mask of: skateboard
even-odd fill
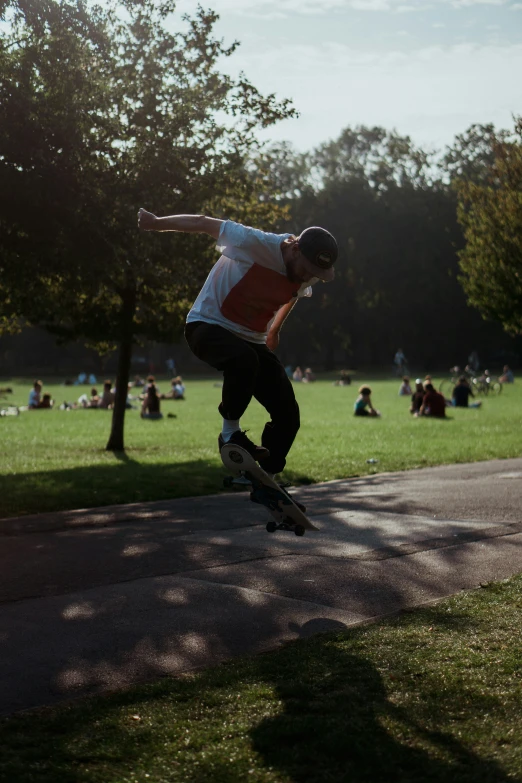
[[[246,450],[233,444],[225,444],[221,450],[221,458],[225,466],[234,476],[242,476],[250,481],[252,485],[250,496],[251,501],[263,505],[268,508],[273,518],[266,525],[267,531],[271,533],[277,530],[293,531],[298,537],[304,535],[306,530],[319,530],[299,508],[285,490],[272,480]]]

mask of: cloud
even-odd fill
[[[431,46],[403,51],[399,46],[393,51],[357,50],[338,43],[322,44],[315,48],[308,45],[289,45],[282,50],[275,47],[258,54],[249,53],[238,66],[255,75],[255,85],[264,92],[273,91],[276,84],[279,97],[291,97],[300,115],[299,120],[288,120],[266,131],[266,138],[288,139],[302,149],[310,149],[328,138],[334,138],[348,125],[378,125],[411,135],[418,144],[442,147],[473,123],[492,122],[499,127],[512,127],[512,114],[519,112],[522,101],[522,86],[518,86],[513,74],[522,72],[522,45],[463,43],[451,46]]]
[[[356,10],[369,11],[387,11],[391,10],[392,4],[387,0],[350,0],[349,5],[352,8]]]
[[[478,5],[486,5],[501,6],[506,4],[507,0],[450,0],[451,5],[456,8],[464,8],[473,6]]]
[[[302,15],[324,15],[336,10],[343,11],[349,9],[365,12],[387,12],[402,13],[420,11],[427,9],[450,7],[458,9],[481,5],[503,6],[509,4],[512,0],[431,0],[429,4],[421,2],[409,3],[404,0],[211,0],[203,1],[204,8],[208,4],[220,15],[231,13],[238,15],[269,20]],[[185,13],[193,13],[195,5],[194,0],[179,0],[177,6],[178,11]],[[515,3],[511,8],[518,9],[522,7],[522,3]]]
[[[212,9],[220,15],[231,13],[238,15],[265,19],[267,21],[278,18],[284,18],[298,14],[307,15],[314,15],[325,14],[334,10],[346,8],[346,0],[213,0],[211,4]],[[194,0],[180,0],[177,4],[177,11],[192,14],[195,8]],[[388,6],[387,0],[354,0],[363,3],[382,2]],[[209,0],[204,0],[203,7],[210,5]]]

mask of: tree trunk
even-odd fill
[[[133,345],[133,334],[132,325],[135,312],[136,295],[135,289],[125,291],[121,313],[122,334],[119,349],[115,398],[112,419],[111,431],[106,450],[111,451],[124,451],[124,424]]]

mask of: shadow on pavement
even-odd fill
[[[267,649],[314,628],[313,623],[340,620],[347,625],[443,596],[488,579],[508,576],[500,570],[518,545],[513,535],[489,541],[486,559],[466,565],[466,545],[440,549],[428,559],[424,552],[380,561],[306,553],[296,537],[292,537],[292,551],[276,551],[277,540],[262,531],[260,512],[242,493],[100,509],[87,515],[87,524],[77,524],[78,512],[67,513],[57,528],[38,533],[38,521],[25,520],[18,530],[14,520],[0,542],[0,627],[1,711],[7,712],[179,672],[214,663],[239,654]],[[355,482],[353,492],[345,483],[309,488],[312,507],[323,511],[376,510],[376,498],[398,513],[403,503],[397,478],[385,476],[371,481],[376,493],[369,493],[362,480]],[[387,547],[387,526],[386,522],[365,532],[375,550]],[[111,481],[127,465],[112,467],[108,474],[99,468],[77,470],[80,475]],[[356,532],[347,514],[343,536],[353,542]],[[231,542],[227,533],[241,530],[244,535]],[[216,482],[223,472],[208,467]],[[184,463],[190,473],[200,463]],[[151,466],[151,477],[165,477]]]

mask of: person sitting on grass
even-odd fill
[[[399,396],[408,396],[412,394],[412,388],[411,390],[410,380],[409,376],[403,376],[401,385],[398,392]]]
[[[54,404],[54,400],[52,400],[51,395],[47,393],[41,396],[42,382],[40,381],[34,381],[34,388],[30,391],[29,399],[28,410],[32,410],[51,409]]]
[[[469,403],[469,397],[474,397],[474,394],[465,375],[459,377],[457,385],[453,389],[451,404],[455,407],[473,408],[477,408],[481,407],[481,401],[477,401],[473,403]]]
[[[112,384],[110,380],[105,380],[104,385],[103,392],[98,404],[98,407],[102,409],[112,409],[114,402],[115,396],[112,390]]]
[[[146,393],[143,400],[141,412],[141,418],[154,419],[158,419],[163,418],[163,414],[160,411],[160,400],[155,383],[153,382],[149,382],[147,388]]]
[[[91,390],[91,396],[89,397],[85,394],[81,395],[78,401],[79,406],[83,408],[90,409],[97,409],[99,406],[100,398],[98,394],[97,389],[93,387]]]
[[[507,364],[503,368],[503,373],[498,380],[503,384],[508,383],[514,383],[514,373]]]
[[[50,409],[54,406],[54,401],[52,399],[50,394],[46,393],[47,394],[44,394],[42,399],[40,403],[37,407],[40,409]]]
[[[303,378],[303,372],[299,365],[297,366],[294,371],[292,375],[292,377],[293,381],[298,382],[302,382]]]
[[[97,390],[94,386],[91,390],[91,395],[89,399],[88,406],[90,408],[98,408],[100,400]]]
[[[373,407],[371,400],[372,389],[368,386],[361,386],[358,391],[359,395],[354,404],[354,415],[359,416],[367,416],[378,417],[382,414]]]
[[[438,418],[446,418],[446,402],[444,396],[435,389],[432,383],[425,383],[424,387],[426,392],[419,413],[415,416],[428,416]]]
[[[424,401],[425,391],[423,383],[421,379],[417,378],[415,382],[415,389],[411,397],[410,413],[411,413],[417,416]]]
[[[40,407],[42,386],[42,381],[35,380],[29,395],[28,406],[29,409],[36,409]]]
[[[334,381],[333,386],[345,386],[351,384],[351,378],[350,373],[346,370],[341,370],[340,375],[338,380]]]
[[[185,386],[181,376],[177,376],[171,380],[171,390],[165,394],[160,394],[160,399],[165,399],[184,400]]]

